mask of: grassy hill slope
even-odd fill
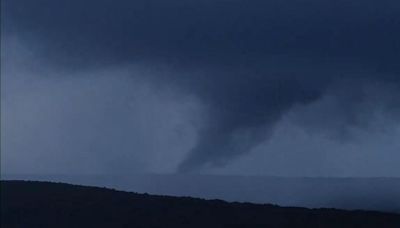
[[[1,181],[1,227],[108,227],[236,227],[400,227],[400,215],[386,213],[362,211],[349,211],[330,209],[312,209],[288,207],[280,207],[272,205],[261,205],[246,203],[229,203],[218,200],[206,200],[184,197],[157,196],[125,192],[102,188],[80,186],[67,184],[44,182],[18,181]]]

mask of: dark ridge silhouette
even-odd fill
[[[311,209],[291,207],[282,207],[266,204],[262,205],[247,203],[230,203],[219,200],[207,200],[185,197],[156,196],[152,195],[132,193],[97,187],[89,187],[60,183],[25,181],[1,181],[1,228],[23,227],[147,227],[256,227],[389,227],[400,227],[400,214],[396,214],[368,211],[349,211],[333,209]]]

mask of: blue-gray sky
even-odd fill
[[[221,0],[212,1],[154,0],[127,1],[95,0],[60,0],[2,0],[2,169],[8,172],[68,173],[189,172],[271,175],[344,176],[400,176],[400,169],[396,166],[400,161],[400,50],[400,2],[393,0],[375,1],[281,0],[265,1]]]

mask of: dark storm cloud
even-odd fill
[[[314,0],[294,1],[253,1],[249,3],[245,1],[161,1],[157,0],[143,1],[113,1],[109,0],[89,1],[56,1],[47,0],[29,1],[23,0],[9,1],[5,0],[3,8],[6,30],[21,33],[25,36],[35,36],[48,41],[45,45],[57,59],[61,57],[89,58],[97,61],[101,58],[105,61],[129,61],[148,57],[151,61],[158,58],[173,58],[182,61],[202,61],[208,63],[215,61],[219,63],[263,61],[266,56],[294,56],[323,61],[329,61],[336,59],[367,61],[383,65],[398,63],[393,57],[398,57],[398,45],[399,3],[393,0],[377,1],[318,1]]]
[[[143,77],[154,72],[145,71],[137,66],[112,68],[104,67],[94,70],[72,73],[55,69],[23,43],[16,40],[6,39],[7,46],[2,50],[1,87],[1,173],[62,174],[123,174],[135,172],[172,172],[185,154],[191,147],[195,138],[195,127],[191,124],[201,112],[198,108],[196,100],[189,96],[181,97],[177,96],[174,91],[162,91],[137,78],[131,77],[132,73]]]
[[[208,108],[208,114],[199,132],[197,144],[180,166],[180,170],[189,171],[203,166],[225,164],[235,157],[244,154],[266,138],[280,118],[295,105],[305,105],[317,101],[332,89],[342,88],[346,91],[361,91],[365,82],[384,92],[386,87],[377,87],[373,85],[390,85],[392,91],[398,91],[400,83],[400,4],[396,0],[374,1],[328,1],[324,0],[258,1],[221,0],[217,1],[123,1],[101,0],[92,1],[4,0],[2,17],[4,34],[24,39],[36,46],[36,51],[47,57],[48,62],[67,71],[78,71],[83,68],[94,68],[106,65],[119,65],[139,62],[151,67],[166,65],[173,73],[146,75],[146,79],[155,84],[179,89],[183,93],[198,96]],[[346,99],[354,99],[354,103],[344,102],[346,117],[358,112],[353,105],[369,97],[362,92],[347,93]],[[388,105],[387,112],[394,110],[399,104],[395,94],[382,97]],[[327,116],[325,121],[329,122],[335,116]],[[351,124],[359,121],[353,120],[345,123]]]

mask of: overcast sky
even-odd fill
[[[5,173],[76,174],[100,173],[121,174],[140,172],[170,173],[179,172],[220,174],[297,176],[400,176],[400,3],[396,0],[328,0],[273,0],[269,1],[221,0],[118,0],[2,0],[1,30],[1,170]]]

